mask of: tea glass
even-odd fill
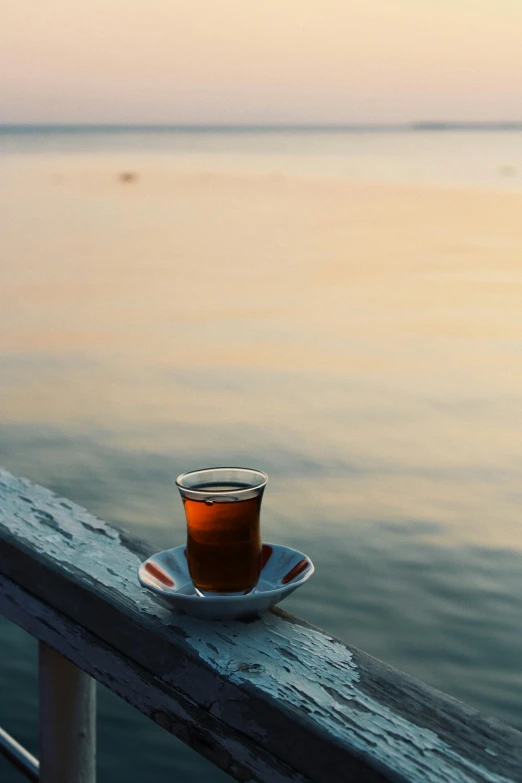
[[[246,594],[252,591],[258,582],[261,569],[260,507],[268,477],[263,471],[234,467],[219,467],[192,471],[179,475],[176,482],[183,501],[187,526],[187,545],[186,552],[190,576],[197,591],[201,594]]]

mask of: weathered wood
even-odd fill
[[[96,783],[96,684],[94,680],[41,640],[39,646],[39,717],[40,783]]]
[[[282,783],[290,779],[308,783],[309,778],[294,775],[292,770],[241,733],[223,725],[212,715],[208,716],[196,705],[131,660],[104,643],[97,637],[18,586],[6,577],[0,576],[0,613],[19,625],[36,638],[55,648],[90,675],[171,733],[175,735],[220,767],[239,780],[251,780],[250,770],[256,768],[259,779]]]
[[[413,783],[446,783],[522,781],[522,734],[477,712],[280,611],[253,622],[210,623],[176,615],[137,584],[136,569],[145,551],[120,533],[76,505],[40,487],[0,471],[0,572],[4,575],[0,610],[210,759],[239,780],[380,783],[384,781],[407,781]]]

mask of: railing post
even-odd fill
[[[58,653],[40,641],[39,646],[39,723],[40,745],[40,783],[96,783],[96,682]]]

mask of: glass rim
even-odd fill
[[[239,495],[261,489],[267,484],[268,476],[265,472],[256,468],[251,468],[235,466],[216,466],[191,470],[178,475],[176,479],[176,485],[181,490],[204,495],[223,496],[231,494],[231,489],[215,489],[210,488],[208,489],[188,486],[182,482],[185,478],[199,474],[221,471],[242,471],[259,476],[261,480],[241,488],[234,488],[232,491],[234,495]]]

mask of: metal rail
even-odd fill
[[[42,783],[95,783],[96,775],[96,682],[57,652],[40,641],[39,646],[39,732],[40,762],[9,734],[0,728],[0,753],[30,780]]]
[[[0,727],[0,753],[31,781],[39,781],[39,763],[37,759],[4,730]]]

